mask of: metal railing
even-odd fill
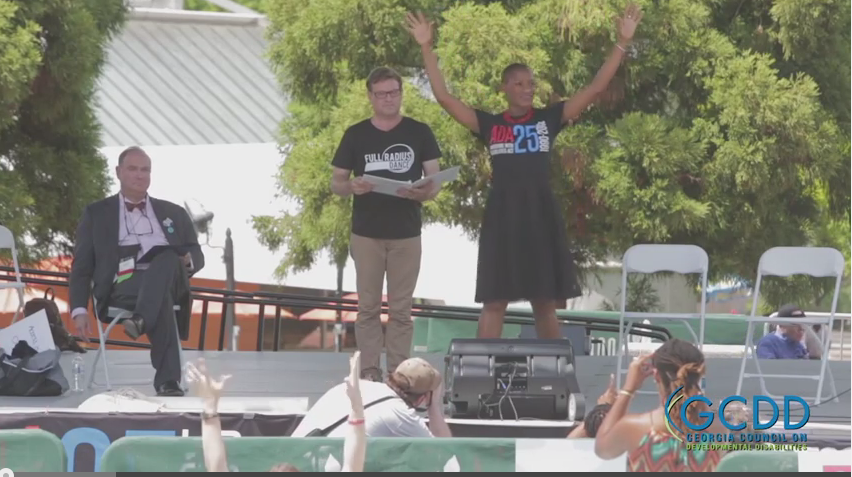
[[[256,351],[263,351],[266,319],[274,317],[272,351],[280,351],[282,319],[282,309],[295,308],[321,309],[345,312],[357,312],[357,300],[322,296],[312,296],[287,293],[230,291],[217,288],[191,287],[192,299],[202,303],[197,350],[204,350],[208,329],[209,303],[221,303],[222,307],[217,342],[217,350],[224,350],[227,305],[258,305],[256,344]],[[478,321],[479,310],[474,308],[421,304],[414,304],[412,312],[413,317],[431,318],[461,321]],[[27,284],[67,288],[69,273],[21,268],[22,281]],[[559,318],[565,324],[582,326],[588,331],[597,331],[618,333],[618,323],[604,318],[577,316]],[[672,337],[665,327],[647,324],[634,323],[630,330],[630,335],[666,341]],[[531,312],[510,310],[506,312],[505,324],[531,325],[535,323]],[[150,344],[107,339],[107,344],[139,348],[150,348]],[[0,265],[0,280],[15,281],[14,268]],[[88,338],[92,342],[98,343],[98,338]],[[388,304],[384,302],[382,306],[386,309]]]

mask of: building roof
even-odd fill
[[[266,19],[262,15],[134,8],[123,31],[112,40],[97,92],[98,117],[103,127],[103,146],[130,146],[266,143],[275,141],[279,124],[285,115],[286,101],[266,59],[267,43],[264,38]]]

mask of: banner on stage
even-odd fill
[[[55,435],[62,441],[67,457],[67,471],[72,472],[99,472],[102,455],[110,445],[120,438],[127,436],[200,436],[200,414],[160,413],[121,413],[111,414],[68,412],[29,413],[0,414],[0,429],[42,429]],[[267,415],[255,414],[249,415],[241,414],[220,414],[223,435],[227,437],[266,436],[290,435],[301,420],[302,415]]]

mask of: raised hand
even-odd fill
[[[353,407],[362,405],[362,398],[360,390],[360,351],[356,351],[350,359],[350,373],[345,379],[346,388],[347,394]]]
[[[218,401],[225,384],[231,375],[222,376],[218,379],[214,379],[209,376],[204,358],[198,360],[196,366],[191,363],[187,363],[186,368],[186,374],[187,380],[193,389],[193,392],[204,400]]]
[[[406,13],[406,25],[407,29],[415,39],[420,46],[432,44],[433,35],[432,33],[434,22],[428,21],[422,13],[418,11],[417,15],[410,13]]]
[[[641,387],[646,378],[653,375],[655,371],[652,364],[653,354],[648,354],[643,356],[634,358],[629,367],[623,386],[628,391],[633,392]]]
[[[614,374],[611,374],[608,388],[600,397],[597,402],[598,405],[605,404],[613,404],[617,396],[617,392],[615,384],[615,378]]]
[[[631,42],[637,27],[641,20],[643,13],[637,5],[631,3],[626,8],[622,17],[617,20],[617,29],[619,41],[620,44]]]

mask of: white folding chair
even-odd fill
[[[133,311],[115,307],[109,307],[107,313],[110,320],[109,324],[103,323],[98,316],[98,304],[94,297],[92,297],[97,329],[99,333],[99,345],[92,368],[88,379],[87,388],[90,389],[96,385],[101,386],[103,385],[95,382],[95,377],[97,373],[98,359],[100,358],[106,381],[105,385],[108,391],[112,389],[112,383],[109,376],[109,368],[107,357],[106,340],[110,332],[115,325],[120,323],[124,320],[132,317]],[[180,385],[185,388],[185,384],[183,378],[183,373],[185,362],[182,345],[177,328],[177,320],[175,320],[175,324],[179,350],[182,377]],[[154,380],[147,380],[143,382],[133,381],[125,381],[117,384],[122,385],[147,384],[151,384]],[[139,362],[121,362],[113,364],[128,365],[135,365]],[[175,304],[174,311],[177,312],[180,310],[180,306]]]
[[[627,372],[624,356],[629,356],[628,339],[634,320],[646,320],[650,322],[657,320],[679,320],[685,323],[699,349],[703,349],[705,321],[707,278],[709,267],[709,259],[707,254],[701,247],[694,245],[668,244],[641,244],[630,247],[623,256],[622,263],[621,292],[618,344],[618,369],[616,381],[617,388],[621,388],[622,374]],[[673,272],[681,274],[700,274],[701,299],[699,313],[628,312],[626,309],[628,273],[642,273],[649,274],[659,272]],[[696,334],[689,321],[699,320],[699,334]],[[637,391],[646,394],[653,394],[657,392]]]
[[[828,365],[830,354],[830,341],[845,264],[844,258],[838,250],[825,247],[774,247],[764,252],[759,260],[751,313],[747,318],[748,326],[744,352],[742,358],[736,393],[740,394],[744,378],[759,378],[762,394],[779,400],[782,396],[772,395],[766,389],[765,378],[792,379],[812,379],[818,381],[816,396],[801,396],[806,400],[812,400],[816,406],[821,403],[824,380],[827,368],[833,395],[837,393],[832,373]],[[755,325],[759,323],[792,324],[809,325],[822,324],[822,342],[823,350],[819,374],[809,375],[781,374],[763,374],[756,353],[756,346],[753,340]],[[808,275],[814,277],[836,277],[834,294],[830,313],[826,316],[785,318],[756,316],[761,284],[764,276],[773,276],[788,277],[794,275]],[[744,372],[748,358],[753,357],[757,370],[756,374]]]
[[[12,319],[12,324],[21,316],[25,303],[25,296],[24,292],[26,286],[22,281],[17,255],[16,247],[14,237],[10,230],[0,224],[0,249],[10,249],[11,253],[15,277],[15,281],[0,281],[0,290],[5,289],[9,289],[16,290],[19,298],[19,305]]]

